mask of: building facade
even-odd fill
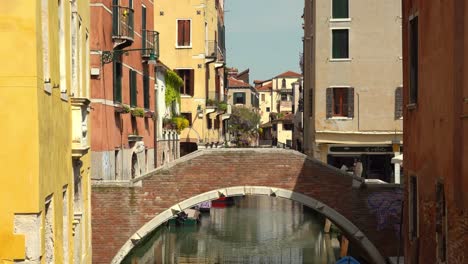
[[[271,144],[275,146],[286,147],[290,148],[293,146],[294,114],[296,111],[295,106],[299,103],[294,101],[294,94],[299,94],[299,87],[298,82],[301,82],[301,74],[291,71],[287,71],[268,80],[255,82],[259,93],[260,100],[259,104],[261,116],[261,126],[263,131],[261,139],[261,143],[269,144],[268,140],[272,140]]]
[[[93,25],[91,33],[91,71],[92,123],[96,129],[92,131],[91,142],[93,173],[93,180],[128,180],[139,176],[154,168],[156,163],[155,140],[155,88],[155,61],[159,55],[158,45],[159,41],[159,34],[154,30],[153,15],[154,9],[152,1],[144,0],[114,0],[110,1],[92,0],[90,4],[91,10],[91,21]]]
[[[405,206],[404,219],[405,263],[467,263],[468,259],[468,196],[466,191],[468,186],[468,4],[464,1],[452,1],[448,2],[403,0],[403,28],[404,124],[405,128],[404,143]]]
[[[43,0],[34,2],[21,0],[1,5],[0,12],[5,15],[0,18],[0,23],[5,26],[0,34],[3,41],[0,52],[5,61],[0,68],[0,99],[5,109],[0,114],[5,126],[1,133],[2,150],[0,162],[3,172],[0,178],[0,249],[0,263],[91,263],[90,180],[89,127],[89,42],[90,24],[88,3],[81,1],[55,1]],[[19,109],[28,110],[21,115]],[[22,52],[16,52],[20,46]]]
[[[189,120],[190,126],[182,131],[180,138],[181,152],[185,154],[196,150],[198,146],[216,142],[220,143],[224,141],[224,134],[221,125],[216,125],[222,123],[222,116],[225,112],[218,108],[218,103],[224,101],[225,89],[224,85],[225,81],[224,69],[225,61],[224,34],[224,0],[206,0],[202,1],[184,0],[176,3],[165,1],[159,1],[155,3],[156,22],[155,27],[161,34],[161,58],[169,68],[173,70],[183,79],[184,83],[180,90],[181,98],[181,114]]]
[[[324,1],[305,0],[304,18],[304,152],[338,168],[348,168],[350,172],[357,161],[361,161],[363,168],[362,177],[400,183],[400,169],[398,164],[391,165],[391,158],[401,153],[403,123],[402,116],[402,67],[401,34],[401,1],[336,0]]]

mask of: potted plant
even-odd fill
[[[141,118],[145,116],[145,112],[143,108],[137,108],[139,107],[132,109],[131,112],[132,116],[135,117],[141,117]]]

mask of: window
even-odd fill
[[[327,88],[327,118],[336,117],[348,117],[350,118],[354,117],[354,88]]]
[[[266,101],[265,100],[265,94],[262,94],[261,97],[262,102]]]
[[[136,107],[137,105],[137,72],[131,69],[129,70],[129,74],[130,100],[130,106],[132,107]]]
[[[181,94],[193,96],[194,88],[194,70],[192,69],[180,69],[174,71],[183,79],[184,85],[180,88],[180,92]]]
[[[292,131],[293,129],[293,124],[283,124],[283,130],[288,131]]]
[[[442,183],[437,183],[436,190],[436,231],[437,255],[439,263],[445,263],[447,259],[446,253],[446,246],[447,228],[446,205],[445,197],[444,184]]]
[[[234,100],[234,104],[245,104],[246,102],[245,97],[245,93],[242,92],[238,92],[233,94]]]
[[[214,129],[215,129],[219,130],[220,128],[220,122],[219,117],[216,117],[215,121],[214,119]]]
[[[122,103],[122,64],[118,61],[114,61],[113,64],[113,98],[114,102]]]
[[[332,29],[332,59],[348,59],[349,57],[349,29]]]
[[[146,7],[144,6],[142,6],[142,13],[141,17],[142,21],[141,27],[142,33],[142,48],[145,49],[146,47],[147,40],[146,28],[146,23],[147,21],[146,16],[147,18]]]
[[[180,88],[181,90],[181,94],[189,95],[193,96],[194,86],[194,70],[176,70],[177,74],[181,77],[184,83],[182,87]]]
[[[402,87],[398,87],[395,91],[395,119],[399,119],[403,117],[403,98]]]
[[[207,119],[207,127],[208,129],[212,129],[213,127],[212,123],[212,119],[208,117],[207,117],[206,121]]]
[[[180,47],[190,47],[191,45],[191,21],[189,20],[177,20],[177,46]]]
[[[410,20],[409,39],[410,43],[409,44],[409,71],[410,69],[409,78],[409,104],[416,104],[418,97],[418,60],[419,62],[418,53],[419,36],[418,29],[418,17],[414,17],[414,18]]]
[[[277,131],[277,124],[273,124],[272,126],[272,130],[275,131]]]
[[[414,240],[415,239],[417,238],[418,234],[418,196],[417,179],[414,175],[410,177],[409,192],[409,225],[410,239]]]
[[[143,76],[143,90],[144,104],[144,108],[146,109],[150,109],[150,79],[147,72],[145,72],[145,73]]]
[[[287,94],[281,94],[281,101],[288,101],[288,97]]]
[[[349,18],[349,0],[332,0],[332,18],[335,19],[345,19]]]
[[[266,107],[266,112],[270,112],[270,110],[271,112],[270,107]]]
[[[280,88],[285,89],[286,89],[286,80],[284,79],[282,79],[282,87]]]
[[[193,126],[192,125],[192,113],[181,113],[182,116],[186,118],[189,122],[189,127]]]

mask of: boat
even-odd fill
[[[187,209],[179,213],[174,217],[169,220],[168,223],[171,226],[192,226],[197,225],[200,221],[200,211],[195,209]]]
[[[234,198],[232,197],[221,197],[217,199],[212,201],[211,203],[213,208],[223,208],[234,204]]]
[[[346,256],[342,258],[337,261],[336,264],[360,264],[360,262],[359,262],[355,259],[354,258],[349,256]]]

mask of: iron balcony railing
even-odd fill
[[[154,54],[156,59],[158,59],[160,55],[159,44],[159,32],[150,30],[143,30],[142,34],[143,42],[142,40],[143,45],[142,56],[144,58],[148,58],[153,54]]]
[[[115,39],[127,39],[134,40],[134,11],[132,8],[121,6],[113,5],[113,29],[112,33],[113,33],[112,37]]]
[[[206,41],[206,52],[205,57],[207,58],[216,59],[217,57],[217,52],[218,48],[217,45],[217,41]]]

